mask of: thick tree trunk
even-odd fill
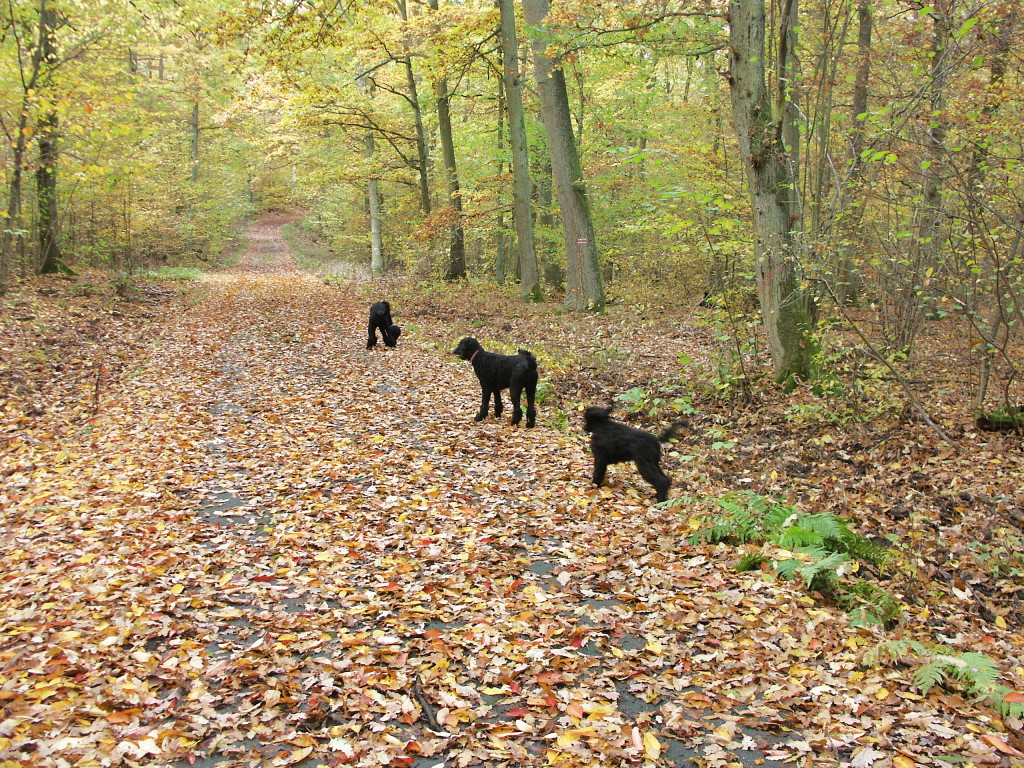
[[[517,248],[521,286],[521,297],[528,301],[543,301],[540,282],[533,227],[533,216],[531,208],[531,184],[529,174],[529,158],[518,56],[514,0],[498,0],[499,7],[503,69],[502,77],[508,112],[513,175],[513,211],[517,241]]]
[[[798,278],[796,258],[798,243],[794,230],[800,218],[797,190],[799,175],[786,145],[789,108],[784,102],[785,88],[777,89],[783,103],[773,104],[767,87],[765,64],[765,9],[763,0],[730,0],[730,89],[735,128],[750,190],[755,238],[755,252],[762,316],[778,381],[790,386],[798,379],[809,379],[811,372],[810,320]],[[791,49],[791,42],[779,45],[780,54]],[[780,62],[777,72],[790,71],[786,62]]]
[[[597,251],[587,192],[572,127],[572,120],[564,74],[547,55],[542,27],[548,11],[548,0],[522,0],[527,24],[537,30],[532,36],[534,70],[541,102],[541,110],[550,153],[556,191],[561,211],[566,252],[567,274],[565,307],[574,310],[602,310],[605,303],[598,266]]]
[[[37,129],[37,144],[39,151],[39,164],[36,172],[40,261],[39,273],[43,274],[52,273],[72,273],[64,262],[59,241],[59,214],[57,193],[58,163],[59,157],[57,144],[59,128],[59,120],[55,111],[49,111],[39,119]],[[58,22],[57,14],[43,1],[40,6],[39,35],[42,62],[50,62],[56,54],[54,39]]]
[[[431,210],[430,190],[429,185],[428,145],[420,105],[416,80],[413,69],[411,56],[407,52],[403,59],[408,91],[408,98],[413,114],[416,137],[418,161],[418,183],[420,195],[420,204],[424,214],[429,214]],[[398,7],[403,23],[408,21],[407,5],[406,0],[398,0]]]

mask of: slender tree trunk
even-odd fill
[[[517,242],[517,250],[521,283],[521,297],[527,301],[543,301],[540,282],[533,227],[533,214],[531,208],[531,185],[529,173],[529,159],[518,55],[514,0],[499,0],[503,70],[502,77],[508,110],[513,176],[513,211]]]
[[[379,188],[379,183],[374,166],[375,142],[374,134],[372,129],[367,131],[364,140],[364,155],[366,159],[367,187],[367,204],[370,222],[371,260],[371,273],[377,277],[383,276],[384,266],[381,230],[381,206]],[[360,74],[357,79],[359,89],[368,99],[372,99],[372,85],[364,75]]]
[[[495,282],[500,285],[504,283],[506,278],[508,255],[508,245],[506,233],[505,210],[501,192],[499,191],[496,202],[498,211],[497,220],[495,270]],[[505,92],[503,81],[500,77],[497,82],[498,96],[497,110],[498,114],[497,131],[497,170],[498,178],[502,177],[505,172],[504,158],[505,144],[504,130],[506,113]]]
[[[419,101],[418,90],[411,57],[407,51],[403,59],[408,91],[408,99],[413,115],[416,138],[418,161],[418,182],[421,208],[425,215],[431,213],[431,202],[430,198],[428,144]],[[408,22],[408,13],[406,0],[398,0],[398,7],[403,22]]]
[[[28,108],[27,99],[23,99],[13,150],[11,176],[9,185],[7,217],[4,226],[0,248],[0,296],[6,292],[12,262],[15,252],[15,242],[24,238],[21,221],[23,172],[27,145],[27,130]]]
[[[534,70],[541,102],[541,109],[561,212],[566,251],[567,277],[565,307],[574,310],[603,310],[605,302],[598,265],[597,251],[587,191],[572,127],[572,119],[564,74],[547,55],[542,27],[548,11],[548,0],[522,0],[526,23],[537,30],[532,35]]]
[[[778,381],[789,387],[798,379],[808,379],[811,373],[812,347],[809,338],[811,327],[797,272],[798,241],[794,229],[800,219],[797,191],[799,176],[787,147],[787,121],[793,113],[784,102],[787,90],[780,85],[776,93],[783,103],[773,103],[767,86],[765,60],[765,0],[730,0],[730,89],[735,126],[742,159],[746,170],[753,212],[756,263],[762,316]],[[780,56],[787,56],[793,49],[784,23],[779,48]],[[782,60],[775,71],[780,73],[791,72],[790,64]],[[795,15],[795,0],[790,0],[792,7],[783,14],[784,19]]]
[[[200,113],[200,107],[197,95],[192,104],[190,120],[190,180],[192,184],[196,184],[199,176],[200,154],[200,125],[199,121]]]
[[[374,137],[372,132],[368,132],[365,139],[365,153],[367,160],[369,177],[367,190],[370,221],[371,249],[371,271],[374,276],[381,277],[384,272],[381,219],[381,205],[378,181],[373,168],[374,148]]]
[[[863,160],[861,156],[863,152],[868,105],[868,89],[871,66],[871,45],[873,26],[873,17],[872,0],[860,0],[857,11],[858,15],[858,29],[857,44],[858,58],[853,90],[851,110],[853,120],[849,138],[852,167],[855,175],[859,175],[863,166]]]
[[[435,92],[438,117],[438,130],[442,151],[443,162],[447,178],[449,195],[449,203],[452,209],[452,222],[450,228],[449,258],[444,277],[447,282],[466,278],[466,265],[464,231],[462,221],[462,203],[451,122],[448,85],[447,78],[442,78],[435,83]],[[428,0],[429,7],[434,11],[438,10],[438,0]]]

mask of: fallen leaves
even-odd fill
[[[2,644],[0,651],[0,760],[38,764],[183,764],[205,757],[243,765],[668,765],[694,758],[712,766],[747,761],[939,767],[948,754],[982,763],[1019,759],[1015,726],[952,694],[921,696],[905,671],[859,668],[860,653],[882,638],[877,631],[852,628],[845,616],[763,572],[735,573],[729,548],[688,545],[690,510],[678,516],[650,507],[648,489],[623,467],[613,488],[589,487],[590,460],[577,429],[513,429],[502,421],[471,422],[478,395],[470,370],[431,348],[427,331],[404,334],[398,350],[362,350],[364,301],[295,272],[273,254],[251,254],[235,272],[208,278],[200,301],[161,328],[158,345],[135,345],[122,359],[134,374],[101,391],[97,412],[82,422],[89,400],[42,418],[6,413],[5,451],[14,468],[3,488]],[[995,621],[983,630],[960,623],[958,643],[1019,660],[1020,644]],[[915,617],[922,627],[950,610],[933,604]],[[976,587],[966,581],[949,586],[966,594]],[[1019,691],[1021,671],[1005,669]]]

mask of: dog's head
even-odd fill
[[[393,338],[391,339],[397,340],[401,334],[401,328],[396,324],[392,324],[389,329],[389,335]]]
[[[611,413],[612,409],[607,407],[593,406],[588,406],[584,412],[584,431],[590,433],[600,424],[608,421]]]
[[[482,348],[479,342],[474,337],[464,337],[459,343],[456,348],[451,353],[458,356],[464,360],[468,360],[477,352]]]

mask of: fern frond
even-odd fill
[[[945,664],[938,660],[936,660],[920,667],[913,672],[913,678],[915,686],[923,693],[927,693],[931,688],[944,682],[947,678]]]

